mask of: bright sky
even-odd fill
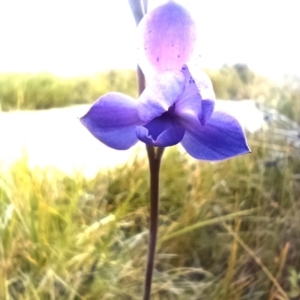
[[[69,75],[90,74],[112,68],[135,68],[136,63],[135,52],[135,24],[127,0],[0,0],[0,72],[33,72],[46,71],[61,75]],[[204,67],[217,68],[223,64],[246,63],[253,69],[261,74],[278,77],[286,73],[300,75],[300,45],[299,38],[300,20],[299,16],[300,6],[300,0],[177,0],[192,12],[199,26],[200,44],[202,63]],[[149,0],[150,8],[160,4],[163,0]]]

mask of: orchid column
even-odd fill
[[[141,72],[139,83],[140,96],[138,100],[117,92],[111,92],[99,98],[81,120],[82,124],[100,141],[109,147],[120,150],[126,150],[142,140],[147,146],[150,170],[151,217],[149,247],[144,300],[150,299],[151,284],[157,231],[159,174],[160,161],[164,148],[180,143],[191,156],[197,159],[212,161],[216,161],[247,153],[250,151],[245,138],[244,132],[236,119],[224,112],[214,111],[215,96],[211,81],[205,73],[197,68],[192,62],[197,34],[195,24],[188,11],[172,0],[145,15],[137,27],[139,39],[138,52],[138,63],[145,76],[147,84],[144,90]],[[137,10],[136,15],[142,10]]]

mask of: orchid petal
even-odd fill
[[[148,0],[142,0],[143,2],[142,1],[143,5],[144,13],[146,14],[147,13],[148,5]]]
[[[141,1],[133,0],[128,0],[130,7],[136,22],[136,24],[137,26],[143,17],[144,15],[144,13]]]
[[[202,125],[205,125],[211,116],[213,112],[215,104],[215,95],[213,87],[211,80],[207,74],[196,65],[188,64],[188,69],[197,87],[202,99],[202,114],[198,115],[200,121]]]
[[[179,116],[181,115],[188,114],[196,115],[197,117],[201,117],[202,113],[202,102],[201,104],[202,99],[197,86],[196,85],[194,79],[192,78],[188,68],[185,64],[181,71],[185,78],[185,87],[183,92],[180,96],[176,102],[175,107],[175,114]]]
[[[141,95],[139,100],[138,109],[139,118],[146,123],[150,121],[156,117],[160,116],[170,108],[181,94],[184,88],[185,82],[184,76],[181,72],[177,71],[169,72],[164,72],[154,77]]]
[[[202,113],[199,119],[202,125],[204,126],[211,117],[213,113],[215,105],[215,101],[214,100],[210,100],[206,99],[207,100],[202,100]]]
[[[223,112],[216,111],[208,121],[206,125],[202,126],[196,118],[190,118],[189,120],[185,120],[185,125],[186,131],[182,141],[182,145],[191,156],[197,159],[215,161],[226,159],[241,154],[249,153],[250,151],[246,141],[245,135],[241,126],[235,118]]]
[[[80,119],[82,123],[91,133],[95,137],[109,147],[119,150],[126,150],[135,144],[138,140],[136,136],[135,129],[137,125],[141,125],[142,123],[138,117],[137,106],[138,101],[128,96],[118,93],[112,92],[100,97],[93,105],[87,113],[87,114]]]
[[[167,115],[163,115],[163,116],[156,118],[147,124],[143,126],[138,126],[136,130],[137,137],[142,141],[147,144],[154,146],[161,147],[165,147],[174,145],[179,143],[182,139],[184,135],[185,129],[178,124],[175,119]]]
[[[200,69],[198,66],[194,65],[188,63],[187,66],[190,73],[196,84],[203,100],[215,100],[215,95],[212,83],[207,73]]]
[[[170,1],[165,4],[154,9],[145,16],[139,24],[138,29],[139,46],[138,49],[138,62],[145,75],[152,73],[162,72],[168,70],[180,70],[183,64],[189,60],[193,53],[196,39],[196,26],[188,11],[180,5],[172,1]]]

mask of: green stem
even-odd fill
[[[145,279],[144,300],[150,300],[151,292],[152,278],[154,265],[156,244],[157,242],[158,222],[159,212],[159,177],[161,158],[164,152],[164,148],[154,148],[153,146],[147,145],[147,151],[149,163],[150,173],[150,229],[148,251],[148,255],[146,271]],[[146,84],[145,77],[140,67],[138,65],[137,69],[138,85],[138,90],[140,96],[143,92]],[[134,1],[129,0],[133,13],[136,19],[137,24],[140,22],[143,12],[139,17],[136,11],[136,7],[141,8],[141,4],[139,7]],[[144,14],[146,14],[147,8],[148,0],[143,0]]]
[[[155,251],[157,239],[158,226],[159,208],[159,177],[161,158],[163,154],[164,148],[159,148],[155,149],[154,147],[147,145],[147,150],[149,163],[150,173],[150,230],[148,250],[148,258],[147,263],[145,283],[144,296],[144,300],[150,300],[151,291],[152,279],[155,257]]]
[[[165,148],[156,148],[152,147],[154,146],[146,145],[147,150],[150,172],[150,230],[149,237],[148,254],[145,281],[144,296],[143,300],[150,300],[152,280],[155,256],[155,252],[157,240],[158,223],[159,209],[159,175],[161,159]],[[138,87],[139,95],[141,95],[145,88],[145,78],[143,72],[138,65],[137,73],[138,77]]]
[[[145,82],[145,77],[140,67],[138,65],[137,69],[138,85],[138,89],[139,95],[141,95],[145,88],[146,83]]]
[[[144,296],[143,300],[150,300],[152,280],[155,256],[155,252],[157,240],[158,223],[159,209],[159,175],[161,159],[165,148],[159,148],[155,149],[153,146],[147,145],[147,150],[150,172],[150,230],[149,237],[148,254],[146,270],[145,281]],[[145,87],[145,78],[142,71],[139,66],[137,70],[138,80],[138,84],[139,96],[144,91]]]

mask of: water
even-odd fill
[[[88,109],[90,105],[80,105],[71,107],[34,111],[24,111],[0,112],[0,162],[5,169],[15,161],[27,155],[28,163],[31,168],[40,167],[55,167],[69,174],[79,170],[89,177],[93,176],[98,171],[102,169],[112,168],[123,163],[130,163],[138,152],[140,157],[146,157],[145,148],[144,144],[140,143],[128,150],[124,151],[119,151],[111,149],[102,144],[93,137],[79,122],[78,117],[84,115]],[[254,101],[250,100],[242,101],[217,101],[216,107],[229,112],[236,117],[247,130],[253,132],[262,127],[264,123],[264,115],[256,106]]]

